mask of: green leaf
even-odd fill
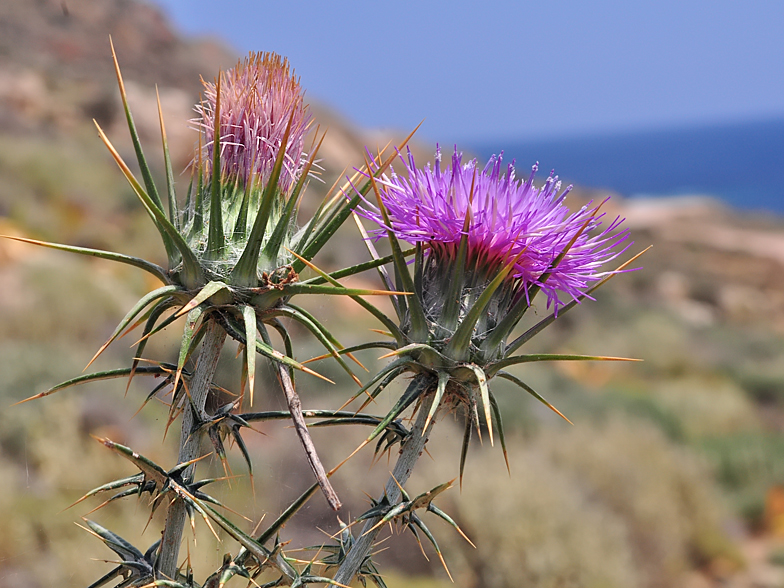
[[[502,420],[501,413],[495,398],[490,391],[489,396],[491,405],[496,422],[500,441],[507,469],[511,476],[511,472],[508,457]]]
[[[257,308],[267,309],[273,307],[277,301],[292,296],[299,294],[324,295],[342,295],[351,297],[355,296],[376,295],[386,295],[388,291],[338,287],[323,285],[318,285],[295,283],[287,283],[260,293],[253,296],[252,302]]]
[[[262,254],[263,264],[273,268],[277,266],[281,248],[287,235],[290,233],[293,223],[293,218],[296,212],[306,180],[325,137],[327,133],[324,133],[319,142],[312,151],[291,193],[280,217],[270,237],[265,246]]]
[[[433,402],[431,405],[423,430],[427,430],[429,424],[439,407],[450,378],[449,373],[445,371],[438,371],[438,384]]]
[[[231,275],[231,282],[241,287],[255,287],[258,282],[258,267],[261,247],[274,201],[277,196],[279,182],[295,110],[293,109],[283,136],[269,180],[263,191],[259,207],[245,248]]]
[[[231,291],[228,285],[223,282],[217,281],[210,281],[199,292],[196,296],[195,296],[174,315],[175,317],[179,317],[189,312],[209,299],[216,294],[224,290]]]
[[[247,236],[247,217],[250,205],[251,193],[255,185],[255,170],[251,170],[251,174],[244,188],[243,197],[235,223],[234,230],[232,234],[232,240],[236,245],[244,242]]]
[[[425,392],[431,384],[430,379],[426,377],[418,377],[413,379],[404,393],[366,440],[366,442],[370,442],[407,408]]]
[[[571,421],[566,417],[556,408],[523,381],[508,372],[503,371],[499,371],[498,376],[516,384],[565,420],[571,424]],[[500,419],[500,412],[499,417]]]
[[[595,356],[568,354],[530,354],[526,355],[521,355],[496,361],[489,364],[486,370],[487,375],[491,378],[501,370],[507,367],[523,363],[546,361],[629,361],[633,362],[642,360],[630,358],[601,356]]]
[[[179,287],[172,285],[168,285],[157,289],[143,296],[121,321],[107,341],[102,345],[87,365],[85,369],[91,365],[97,358],[119,335],[131,322],[140,313],[151,303],[156,300],[162,298],[179,291]]]
[[[156,222],[165,243],[168,236],[181,254],[184,268],[183,273],[183,282],[186,287],[194,287],[203,280],[203,272],[194,253],[188,246],[184,239],[162,211],[151,199],[136,179],[99,125],[95,123],[101,138],[125,176],[137,196],[142,202],[148,212]]]
[[[318,321],[307,312],[292,305],[287,306],[274,309],[265,314],[284,316],[288,317],[298,322],[309,330],[329,352],[330,356],[334,358],[349,376],[361,387],[361,382],[342,357],[340,351],[344,348],[331,333]]]
[[[365,262],[326,274],[325,276],[320,275],[299,282],[303,284],[321,284],[328,281],[327,276],[334,280],[338,280],[342,278],[352,276],[370,269],[377,269],[384,265],[393,261],[394,256],[389,255],[387,256],[374,258],[373,260]],[[402,250],[403,256],[408,257],[415,253],[416,247]],[[390,281],[386,280],[384,286],[393,291],[394,287]]]
[[[411,338],[417,342],[425,342],[428,337],[428,329],[424,311],[417,296],[412,296],[407,300],[411,324]],[[387,233],[392,251],[396,273],[400,280],[399,284],[407,293],[416,291],[398,241],[393,232],[387,228]],[[369,180],[376,195],[377,204],[387,227],[392,226],[373,175],[371,173]],[[366,161],[366,167],[370,170],[370,163]]]
[[[311,486],[284,511],[266,530],[261,533],[257,539],[258,543],[263,544],[275,535],[291,518],[295,514],[299,511],[319,487],[318,482],[314,482]]]
[[[144,475],[146,480],[154,482],[158,491],[159,491],[165,486],[169,479],[168,473],[157,464],[144,456],[137,453],[130,448],[114,442],[107,438],[96,438],[96,440],[111,450],[134,464]]]
[[[301,364],[295,360],[281,353],[263,341],[256,340],[256,350],[266,357],[286,366],[302,371],[332,384],[335,382]],[[243,344],[248,344],[244,334],[244,328],[241,328],[234,320],[229,317],[223,317],[221,324],[230,336]]]
[[[467,412],[465,419],[463,441],[462,440],[461,453],[459,467],[459,480],[461,491],[462,489],[462,484],[467,454],[472,434],[472,416]]]
[[[470,226],[472,208],[468,205],[463,225],[456,258],[454,265],[454,274],[451,281],[447,284],[442,314],[442,326],[447,331],[446,336],[451,336],[458,324],[461,298],[466,267],[468,244],[468,234]],[[473,196],[476,173],[476,169],[472,179],[471,190],[469,200],[473,200]]]
[[[175,484],[174,489],[179,496],[203,515],[208,517],[216,523],[230,536],[255,557],[260,562],[272,562],[277,560],[271,558],[272,553],[261,545],[261,543],[252,538],[237,527],[226,518],[210,506],[194,496],[181,486]]]
[[[348,405],[380,381],[387,375],[398,370],[402,371],[402,367],[409,365],[412,361],[408,358],[400,358],[393,362],[392,362],[380,370],[372,377],[370,381],[356,392],[353,397],[344,403],[342,408]]]
[[[246,348],[245,352],[247,369],[250,400],[250,405],[253,405],[255,378],[255,347],[257,340],[257,318],[253,306],[245,305],[242,307],[244,326],[245,324]]]
[[[489,395],[489,389],[487,383],[487,378],[483,370],[477,365],[472,364],[468,366],[474,373],[477,379],[479,387],[484,410],[484,414],[490,440],[492,446],[494,445],[493,432],[493,426],[491,416],[491,407]]]
[[[149,167],[146,160],[128,102],[125,87],[112,41],[110,43],[115,71],[121,96],[123,107],[137,160],[147,192],[150,196],[151,202],[159,212],[163,213],[163,207]],[[176,249],[171,238],[156,219],[154,219],[161,235],[169,259],[170,267],[174,266]]]
[[[395,339],[398,345],[405,345],[405,336],[397,325],[391,320],[379,309],[359,296],[351,295],[351,298],[375,317],[386,327]],[[334,276],[327,274],[314,265],[297,254],[292,252],[295,257],[319,274],[320,278],[336,287],[343,288]],[[301,286],[307,282],[300,282]]]
[[[463,319],[445,349],[444,354],[459,360],[467,359],[475,326],[489,305],[494,294],[514,268],[519,256],[519,254],[503,268],[487,286]]]
[[[194,334],[199,327],[201,317],[203,313],[203,309],[197,306],[189,312],[187,317],[186,322],[181,339],[181,345],[178,357],[178,362],[173,387],[176,390],[185,364],[192,351],[191,343],[193,342]]]
[[[651,248],[648,247],[624,263],[593,286],[584,293],[559,309],[558,315],[562,316],[620,272]],[[557,315],[553,312],[551,315],[540,321],[506,346],[504,356],[508,356],[512,354],[524,344],[555,321]]]
[[[167,137],[159,93],[156,85],[156,92],[163,151],[166,176],[169,213],[169,218],[172,223],[179,232],[179,216],[177,206],[176,195],[174,187],[174,179]]]
[[[210,180],[210,215],[208,229],[208,238],[206,250],[206,258],[213,260],[218,260],[222,258],[225,250],[225,238],[223,230],[222,205],[221,156],[221,139],[220,135],[221,113],[221,86],[222,74],[219,72],[216,84],[216,99],[214,113],[213,151],[212,173]]]
[[[89,528],[90,531],[104,541],[109,548],[123,558],[124,561],[139,562],[144,559],[144,555],[137,548],[121,537],[88,519],[84,519],[85,523]]]
[[[454,583],[452,576],[447,566],[442,553],[434,537],[418,516],[414,515],[411,518],[411,523],[417,526],[426,536],[433,546],[450,580]]]
[[[148,272],[165,284],[171,283],[166,271],[161,267],[155,264],[142,259],[117,253],[93,249],[47,242],[21,237],[4,235],[0,235],[0,237],[21,242],[54,249],[113,261],[133,266]]]
[[[337,350],[337,353],[341,355],[350,354],[360,351],[370,349],[388,349],[393,350],[397,349],[397,345],[393,342],[389,341],[379,341],[377,342],[371,342],[343,348]],[[326,359],[333,355],[329,353],[314,357],[302,363],[305,364]]]
[[[304,259],[311,260],[315,256],[354,210],[361,200],[360,194],[365,195],[369,192],[371,182],[367,182],[347,203],[342,192],[338,194],[338,206],[327,217],[324,223],[320,224],[314,231],[315,235],[310,240],[311,224],[296,250]],[[371,173],[371,167],[367,168],[369,174],[378,176],[384,173],[396,156],[396,152],[390,156],[376,171]],[[421,123],[398,145],[398,150],[404,147],[421,125]],[[298,274],[305,266],[301,261],[295,261],[292,265]]]
[[[441,518],[455,529],[472,547],[477,548],[474,544],[465,534],[462,530],[455,522],[452,518],[443,511],[437,507],[431,502],[428,506],[427,511],[432,513]]]
[[[25,399],[14,404],[20,404],[48,396],[66,388],[80,384],[104,380],[120,378],[128,376],[131,372],[131,367],[122,368],[97,372],[83,375],[70,379],[55,386],[45,391]],[[136,368],[136,373],[143,375],[152,375],[157,376],[170,374],[177,367],[171,364],[161,364],[158,366],[144,366]]]
[[[134,355],[126,389],[127,394],[136,371],[149,338],[148,336],[162,314],[169,309],[177,305],[172,297],[158,303],[151,311],[145,325],[142,336],[137,345]]]
[[[373,259],[374,264],[384,259],[388,260],[386,263],[394,261],[394,254],[381,258],[375,248],[369,235],[357,214],[353,211],[352,215],[368,251]],[[400,323],[404,322],[407,306],[405,299],[398,296],[391,296],[390,298]],[[381,265],[376,266],[380,277],[385,286],[389,290],[393,290],[394,286],[386,268]],[[403,252],[404,257],[411,253],[418,251],[416,247]]]

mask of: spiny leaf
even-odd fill
[[[296,109],[293,109],[283,136],[269,180],[263,191],[258,211],[245,248],[239,260],[232,271],[231,282],[239,286],[248,287],[256,286],[258,281],[257,271],[262,243],[266,230],[274,200],[277,196],[278,184],[284,161],[292,124]]]
[[[300,199],[304,186],[306,180],[326,135],[325,131],[318,143],[312,151],[305,165],[301,171],[298,180],[268,241],[264,248],[262,257],[270,267],[276,265],[280,250],[287,233],[290,231],[293,217]]]
[[[469,197],[469,204],[466,208],[465,218],[461,232],[457,255],[454,265],[454,274],[451,280],[447,285],[443,313],[443,327],[450,336],[457,326],[459,316],[460,302],[466,268],[466,261],[468,249],[468,240],[472,208],[470,204],[473,200],[476,175],[475,167]]]
[[[454,583],[454,580],[447,566],[442,553],[433,535],[420,519],[416,516],[412,516],[411,523],[416,525],[426,536],[433,546],[450,580]]]
[[[623,270],[651,248],[651,245],[626,262],[622,264],[615,270],[611,272],[601,280],[576,299],[571,301],[558,310],[558,314],[554,313],[539,322],[506,346],[504,355],[508,357],[533,337],[555,321],[557,316],[561,316],[570,310],[587,297]]]
[[[485,421],[488,428],[488,433],[490,438],[491,446],[494,446],[493,432],[493,428],[491,416],[491,410],[489,394],[489,389],[487,383],[487,378],[483,370],[478,365],[471,364],[469,367],[474,373],[477,379],[480,391],[482,403],[484,409]]]
[[[542,274],[535,283],[529,285],[526,291],[497,325],[484,341],[482,348],[486,356],[491,355],[502,343],[522,318],[543,284],[557,267],[577,240],[584,232],[596,216],[599,210],[606,200],[594,209],[591,215],[574,235],[570,241]]]
[[[114,442],[107,438],[93,437],[99,442],[119,455],[132,462],[145,475],[146,479],[154,482],[159,491],[165,485],[169,478],[168,473],[158,465],[147,458],[135,452],[130,448]]]
[[[377,269],[393,261],[394,257],[391,254],[386,256],[374,258],[373,260],[347,267],[327,274],[331,279],[338,280],[347,277],[372,269]],[[320,275],[300,282],[306,284],[319,284],[329,280]],[[415,253],[417,248],[413,247],[402,251],[403,257],[409,257]],[[385,286],[390,290],[394,289],[390,281],[387,285],[385,281]],[[304,257],[298,256],[298,259],[301,259],[303,263],[308,264]]]
[[[360,194],[355,194],[347,203],[343,199],[340,206],[327,218],[325,223],[319,226],[315,231],[314,239],[308,239],[302,244],[302,248],[297,251],[306,259],[310,260],[314,257],[348,217],[361,200]],[[397,155],[393,154],[375,170],[375,175],[382,175]],[[402,149],[408,142],[421,125],[421,122],[400,144],[398,149]],[[299,272],[304,266],[299,262],[295,262],[293,266],[295,271]],[[366,194],[370,187],[368,183],[360,189],[360,193]],[[347,185],[337,194],[337,198],[343,198]],[[368,167],[368,173],[372,175],[372,171]]]
[[[190,356],[191,346],[194,334],[199,326],[203,311],[199,306],[189,311],[181,340],[181,345],[178,357],[178,362],[173,386],[176,391],[186,360]]]
[[[73,253],[114,261],[139,268],[151,274],[165,284],[169,284],[170,280],[165,270],[161,267],[155,264],[142,259],[117,253],[93,249],[47,242],[21,237],[5,235],[0,235],[0,237],[21,242]]]
[[[315,316],[305,309],[289,302],[287,306],[305,317],[317,326],[334,347],[334,352],[340,355],[346,355],[360,367],[367,372],[367,368],[354,356],[351,349],[347,350],[336,338]]]
[[[132,321],[141,312],[153,301],[165,297],[178,291],[178,287],[173,285],[169,285],[157,289],[143,296],[126,315],[106,342],[102,345],[89,362],[85,368],[85,370],[89,367]]]
[[[393,350],[396,349],[396,344],[390,341],[379,341],[377,342],[365,343],[349,347],[346,347],[338,350],[338,354],[348,354],[363,350],[380,348],[378,349],[389,349]],[[322,354],[322,355],[309,359],[303,362],[303,365],[309,363],[322,360],[331,357],[331,354]]]
[[[156,94],[158,109],[165,169],[166,174],[169,214],[169,219],[179,232],[179,216],[177,208],[176,195],[174,187],[174,179],[168,143],[159,92],[156,84]]]
[[[84,519],[89,531],[95,536],[99,538],[111,549],[126,561],[138,561],[143,560],[144,556],[138,549],[118,535],[87,519]]]
[[[356,212],[352,212],[352,215],[368,251],[375,262],[379,262],[382,259],[388,259],[388,262],[394,261],[394,255],[387,256],[386,258],[381,258],[374,246],[370,237]],[[405,317],[404,309],[407,308],[406,301],[393,296],[391,300],[399,321],[402,323]],[[380,277],[388,290],[394,289],[392,281],[386,268],[382,265],[378,265],[377,270]],[[415,252],[416,248],[407,250],[409,252]],[[408,252],[403,252],[404,257]]]
[[[292,358],[281,353],[263,341],[256,340],[256,350],[263,355],[277,362],[312,375],[334,385],[334,382],[311,369],[304,366]],[[244,334],[244,328],[242,328],[234,321],[231,318],[219,315],[218,319],[231,337],[243,344],[247,344]]]
[[[388,364],[373,376],[370,381],[361,388],[348,400],[339,408],[341,409],[348,405],[384,378],[384,377],[393,372],[400,372],[404,366],[410,365],[410,359],[404,357]]]
[[[415,378],[409,385],[407,389],[393,407],[366,440],[366,444],[371,441],[387,427],[389,423],[399,416],[402,412],[423,394],[432,383],[426,378]]]
[[[462,530],[455,522],[452,518],[443,511],[437,507],[431,502],[428,506],[428,512],[431,512],[437,516],[441,518],[453,527],[472,547],[476,548],[476,546],[467,536]]]
[[[492,377],[500,370],[507,367],[523,363],[546,361],[622,361],[634,362],[643,361],[640,359],[603,356],[594,356],[567,354],[527,354],[499,360],[491,363],[486,370],[488,377]]]
[[[472,419],[471,415],[467,413],[465,417],[464,432],[461,450],[459,469],[459,474],[460,488],[462,491],[462,484],[467,454],[472,434]]]
[[[525,250],[524,249],[508,263],[503,268],[482,292],[463,319],[446,347],[445,355],[465,360],[467,358],[474,328],[491,301],[492,297],[513,269]]]
[[[388,328],[391,335],[395,338],[399,345],[403,345],[405,340],[405,336],[397,325],[392,321],[382,312],[373,305],[360,297],[355,295],[351,295],[352,300],[356,301],[361,306],[367,310]],[[292,251],[290,251],[297,259],[318,273],[320,277],[331,284],[336,287],[342,287],[335,277],[327,274],[318,268],[309,261]],[[396,299],[393,295],[393,300]]]
[[[221,87],[222,73],[219,72],[216,84],[216,96],[214,114],[213,153],[212,172],[210,186],[210,213],[206,254],[209,259],[216,260],[222,258],[225,248],[225,239],[223,229],[222,207],[221,154],[220,132],[221,116]]]
[[[491,392],[489,392],[489,397],[494,416],[495,418],[505,462],[508,472],[511,476],[511,473],[506,445],[501,413],[495,398]]]
[[[164,240],[168,237],[181,254],[184,268],[183,283],[188,287],[193,287],[203,280],[203,272],[195,255],[183,238],[161,210],[151,199],[136,179],[99,125],[95,122],[100,137],[110,152],[136,194],[155,221]]]
[[[557,409],[523,381],[508,372],[503,371],[499,371],[497,376],[508,380],[519,386],[565,420],[571,424],[574,424]]]
[[[257,339],[257,319],[255,311],[252,306],[246,305],[242,307],[243,319],[245,327],[246,345],[246,353],[245,351],[247,369],[250,401],[250,405],[253,405],[255,378],[255,351]]]
[[[423,430],[427,430],[429,424],[439,407],[448,383],[450,378],[448,372],[444,371],[439,371],[438,376],[438,383],[434,399],[427,416]]]
[[[68,506],[65,510],[69,509],[85,500],[102,492],[114,490],[130,485],[136,485],[144,481],[143,474],[139,473],[132,476],[110,482],[97,487],[85,494],[75,502]]]
[[[112,41],[110,36],[110,44],[114,66],[127,123],[139,166],[147,192],[152,202],[159,212],[163,213],[163,207],[151,172],[146,160],[128,102],[125,88],[121,72]],[[163,240],[170,266],[174,267],[176,251],[172,236],[167,233],[155,217],[154,219]]]
[[[326,328],[316,321],[312,320],[292,307],[282,307],[273,309],[264,313],[273,316],[284,316],[293,319],[308,329],[330,353],[331,355],[356,383],[359,387],[363,385],[340,355],[330,339],[331,335],[327,336]]]
[[[177,318],[189,312],[207,300],[214,295],[224,290],[231,291],[228,285],[223,282],[217,281],[210,281],[193,298],[178,311],[175,313],[174,317]]]
[[[131,372],[132,368],[128,367],[82,375],[63,382],[45,391],[25,399],[14,404],[13,406],[48,396],[66,388],[80,384],[110,379],[122,378],[128,376]],[[167,375],[177,367],[171,364],[162,364],[159,366],[144,366],[136,368],[136,373],[143,375],[152,375],[156,376]]]
[[[387,234],[394,258],[394,266],[401,281],[401,285],[406,292],[415,292],[414,284],[412,280],[398,241],[391,229],[387,228]],[[425,342],[428,332],[427,323],[424,312],[420,302],[416,296],[412,296],[408,301],[412,339],[417,342]],[[377,205],[382,215],[386,227],[391,227],[391,223],[373,174],[369,174],[369,180],[376,197]],[[370,163],[366,160],[366,167],[370,170]]]
[[[204,516],[208,517],[216,523],[229,535],[234,539],[255,557],[259,562],[274,561],[269,558],[272,554],[258,542],[238,528],[226,518],[210,506],[197,498],[181,486],[175,486],[174,488],[178,495],[184,499]]]

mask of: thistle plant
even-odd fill
[[[390,349],[391,362],[356,393],[369,395],[361,409],[404,373],[413,375],[408,387],[363,445],[383,434],[385,426],[413,405],[418,418],[378,503],[393,510],[427,440],[438,409],[464,408],[465,424],[460,461],[461,483],[472,430],[481,434],[482,419],[492,445],[496,427],[508,469],[507,452],[500,410],[488,383],[496,376],[507,379],[563,417],[555,407],[506,367],[541,361],[623,361],[627,358],[561,354],[518,354],[518,350],[562,314],[573,308],[614,275],[625,270],[631,260],[612,272],[600,269],[628,248],[628,230],[618,230],[622,220],[617,218],[602,228],[601,206],[586,206],[572,214],[564,203],[571,186],[560,192],[561,184],[552,173],[541,188],[534,187],[535,165],[527,181],[517,182],[512,164],[503,173],[502,156],[493,157],[481,171],[475,159],[464,164],[457,148],[447,169],[441,170],[441,152],[437,146],[435,164],[419,170],[410,152],[402,160],[407,177],[392,173],[377,180],[369,174],[376,201],[365,199],[358,213],[378,225],[374,236],[387,235],[393,254],[394,279],[380,266],[379,273],[387,288],[413,292],[413,296],[391,295],[396,318],[382,317],[390,340],[367,344]],[[370,551],[382,516],[371,518],[334,578],[339,583],[348,583]],[[511,336],[540,291],[545,295],[552,313],[510,341]],[[416,246],[412,275],[402,253],[400,239]],[[356,221],[373,257],[379,259],[371,239],[358,217]]]
[[[527,362],[561,360],[621,360],[613,357],[518,353],[531,338],[627,266],[608,271],[601,268],[626,250],[628,235],[617,218],[604,227],[599,205],[569,213],[556,176],[536,189],[533,172],[526,182],[517,182],[512,165],[503,170],[501,157],[494,158],[480,171],[475,160],[465,163],[456,151],[446,171],[441,170],[439,150],[434,167],[417,168],[410,152],[404,162],[406,178],[388,171],[409,138],[388,156],[369,157],[341,189],[332,190],[310,219],[298,219],[299,205],[309,179],[318,173],[317,156],[324,134],[307,143],[313,124],[299,82],[283,57],[255,53],[206,85],[192,125],[200,134],[191,166],[191,181],[184,195],[177,195],[162,114],[160,120],[166,187],[159,191],[139,140],[116,59],[115,66],[122,101],[141,176],[138,180],[99,126],[98,133],[157,228],[167,257],[167,267],[128,255],[16,237],[20,241],[135,266],[154,276],[162,285],[139,299],[89,364],[119,337],[138,328],[140,334],[131,366],[82,375],[29,398],[41,398],[78,383],[151,374],[164,380],[149,393],[145,403],[166,389],[171,393],[167,426],[182,418],[178,462],[168,469],[107,438],[99,442],[140,470],[130,476],[101,485],[76,502],[113,491],[104,504],[130,496],[148,496],[151,513],[164,504],[167,512],[161,540],[142,550],[96,522],[85,520],[85,528],[121,557],[117,566],[90,586],[222,587],[237,575],[257,586],[263,573],[276,577],[264,586],[322,583],[345,586],[355,577],[385,586],[370,553],[379,527],[396,522],[427,538],[441,554],[419,511],[433,513],[461,532],[456,522],[432,502],[452,484],[446,483],[412,497],[404,488],[440,411],[462,408],[466,417],[460,465],[461,482],[472,431],[485,426],[492,444],[496,430],[506,456],[502,417],[488,383],[496,376],[506,379],[558,412],[525,382],[505,369]],[[207,492],[215,478],[197,479],[195,470],[207,438],[225,468],[227,437],[235,442],[252,475],[252,459],[241,433],[255,422],[291,419],[316,481],[264,530],[247,533],[222,513],[223,505]],[[384,492],[369,509],[342,527],[332,543],[313,547],[313,560],[300,561],[286,553],[281,528],[320,489],[334,511],[342,507],[329,479],[341,464],[326,472],[308,432],[308,426],[360,425],[374,428],[359,449],[377,439],[376,453],[400,446],[400,455]],[[311,333],[360,388],[340,409],[303,409],[294,381],[295,370],[327,380],[295,357],[293,340],[282,319],[295,322]],[[390,338],[345,348],[315,316],[293,302],[295,295],[347,295],[381,322]],[[179,550],[186,518],[194,526],[197,513],[214,533],[216,526],[240,545],[203,583],[196,580],[189,562],[180,566]],[[369,261],[328,274],[314,265],[313,259],[352,213],[370,253]],[[235,400],[208,413],[207,397],[215,392],[214,373],[227,337],[236,341],[243,359],[241,385]],[[253,411],[257,354],[270,361],[289,407],[283,411]],[[149,338],[180,319],[184,324],[176,362],[142,362]],[[392,361],[363,385],[348,364],[357,350],[384,348]],[[411,374],[407,389],[385,416],[362,412],[393,380]],[[516,337],[514,331],[540,291],[553,313]],[[376,268],[385,289],[353,289],[342,286],[339,279]],[[387,236],[392,254],[381,257],[357,214],[377,224],[373,237]],[[396,316],[389,318],[363,296],[390,295]],[[410,431],[401,416],[412,405],[416,419]],[[341,410],[363,394],[368,398],[357,411]],[[270,328],[284,341],[282,351],[272,346]],[[365,520],[365,531],[355,538],[351,527]],[[315,275],[302,280],[305,269]]]

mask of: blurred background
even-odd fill
[[[780,2],[662,2],[631,5],[619,2],[494,3],[492,10],[463,3],[288,3],[110,0],[11,0],[0,4],[0,233],[123,252],[161,262],[165,256],[150,222],[96,136],[91,120],[96,118],[128,160],[133,159],[110,61],[108,34],[113,38],[148,159],[160,161],[155,91],[157,84],[177,169],[188,166],[196,137],[187,124],[200,90],[199,75],[209,80],[250,49],[286,54],[302,80],[318,122],[330,128],[323,151],[323,182],[312,181],[303,208],[313,208],[336,178],[362,160],[362,151],[401,137],[425,119],[413,147],[420,162],[432,156],[435,142],[485,158],[502,150],[523,177],[535,160],[576,184],[573,205],[612,196],[607,212],[624,216],[635,240],[633,252],[655,245],[641,260],[642,270],[620,276],[528,345],[532,351],[638,356],[644,363],[529,366],[517,373],[574,421],[572,427],[514,388],[495,384],[509,439],[511,477],[498,447],[471,445],[463,490],[449,489],[440,502],[478,546],[474,550],[441,521],[430,522],[459,587],[784,587],[784,224],[784,74],[782,70],[784,7]],[[126,395],[124,382],[94,384],[15,407],[9,405],[78,374],[135,300],[153,286],[139,271],[2,240],[0,263],[0,587],[86,586],[106,572],[113,554],[73,523],[101,503],[98,499],[62,511],[91,488],[134,472],[89,437],[106,435],[164,464],[174,463],[176,434],[162,440],[167,407],[153,402],[131,419],[154,384],[137,378]],[[254,460],[255,496],[245,476],[213,492],[249,517],[249,531],[264,513],[274,517],[311,479],[292,430],[274,423],[245,435]],[[434,588],[450,584],[431,548],[425,557],[407,532],[385,543],[379,560],[390,585]],[[445,417],[428,447],[433,460],[411,480],[416,493],[457,476],[462,426]],[[390,468],[362,453],[334,480],[349,516],[363,512]],[[143,548],[157,539],[159,514],[145,531],[147,507],[131,499],[88,515]],[[316,300],[309,303],[347,345],[367,340],[376,324],[346,301]],[[318,495],[284,532],[298,546],[319,544],[339,527]],[[339,383],[331,388],[302,376],[299,385],[306,408],[337,408],[354,385],[328,361],[317,368]],[[335,464],[357,446],[367,432],[331,429],[313,433],[326,464]],[[357,233],[347,226],[317,263],[328,270],[364,260]],[[190,552],[202,573],[217,567],[227,549],[202,529]],[[281,394],[264,366],[259,366],[259,409],[283,408]],[[172,360],[178,345],[177,328],[148,345],[148,357]],[[121,340],[96,363],[99,369],[128,365],[131,341]],[[221,362],[220,382],[231,390],[239,385],[239,361],[229,352]],[[299,360],[321,354],[307,333],[297,332]],[[384,364],[372,353],[361,357],[371,371]],[[229,457],[235,475],[246,471],[234,450]],[[353,282],[376,286],[370,273]]]

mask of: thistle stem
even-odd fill
[[[385,495],[390,505],[394,505],[400,500],[401,496],[400,488],[405,485],[423,451],[434,423],[435,419],[431,420],[425,430],[425,425],[430,408],[435,396],[427,390],[421,401],[414,426],[409,436],[404,443],[392,473],[386,485],[382,501]],[[382,518],[377,517],[367,521],[360,536],[351,547],[333,579],[339,585],[349,585],[370,552],[376,537],[381,528],[372,529]],[[420,375],[412,380],[408,388],[428,385],[429,376]]]
[[[226,336],[225,330],[213,319],[204,326],[206,330],[195,371],[190,383],[190,402],[186,402],[183,415],[178,464],[193,460],[201,455],[201,434],[194,430],[194,425],[203,420],[205,403],[210,390],[220,355]],[[177,563],[182,534],[187,513],[183,500],[175,499],[169,507],[157,565],[159,579],[176,579]],[[189,482],[193,479],[193,464],[183,472],[183,480]]]
[[[330,507],[337,512],[341,507],[341,503],[328,478],[309,433],[301,406],[301,401],[295,390],[287,367],[282,364],[278,363],[277,368],[281,385],[284,391],[291,416],[296,431],[305,451],[308,462]]]

